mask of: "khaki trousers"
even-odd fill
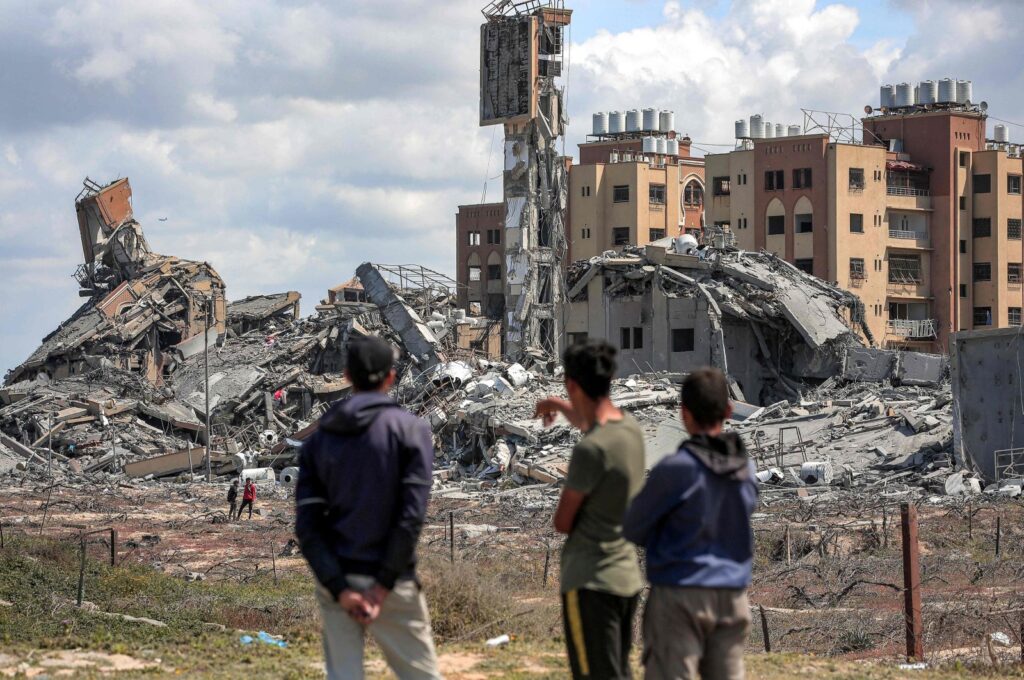
[[[363,666],[365,634],[369,632],[381,649],[389,666],[400,680],[438,680],[442,677],[439,673],[426,602],[414,581],[399,581],[384,601],[378,618],[365,628],[350,617],[322,586],[316,592],[320,607],[323,630],[323,644],[328,680],[360,680],[364,677]],[[351,586],[360,590],[368,590],[374,583],[373,578],[349,575],[348,580]]]
[[[745,590],[712,589],[653,586],[648,599],[643,620],[644,645],[643,660],[646,680],[744,680],[743,650],[752,620]]]

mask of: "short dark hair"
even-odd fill
[[[347,350],[347,362],[346,366],[349,376],[357,390],[363,391],[376,390],[394,367],[394,348],[390,343],[376,336],[368,336],[355,340],[349,344]]]
[[[682,389],[682,404],[692,415],[699,425],[706,427],[716,425],[725,420],[729,407],[729,389],[727,380],[723,372],[716,368],[702,368],[690,373],[683,382]]]
[[[589,340],[585,342],[572,345],[566,349],[563,358],[565,376],[577,383],[586,395],[595,400],[609,395],[611,381],[617,370],[616,349],[603,340]]]

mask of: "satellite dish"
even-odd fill
[[[981,101],[979,107],[982,112],[986,112],[988,108],[988,103],[985,101]]]
[[[871,114],[873,110],[871,106],[872,105],[865,105],[863,110],[865,114]]]

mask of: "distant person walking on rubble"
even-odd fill
[[[247,478],[245,484],[243,491],[243,498],[237,514],[236,519],[240,519],[242,513],[248,506],[248,520],[252,518],[253,507],[256,499],[256,485],[251,478]]]
[[[744,678],[743,650],[751,622],[746,590],[750,584],[753,558],[753,536],[750,519],[757,502],[758,492],[753,465],[738,434],[722,432],[724,422],[731,414],[728,385],[722,371],[705,367],[690,374],[683,382],[681,416],[690,437],[676,452],[662,460],[650,472],[646,485],[630,506],[623,529],[627,538],[646,548],[646,569],[651,588],[643,617],[645,679],[650,680],[674,679],[740,680]]]
[[[232,481],[227,493],[227,501],[229,504],[229,511],[228,515],[230,520],[234,519],[236,511],[238,491],[238,479]]]
[[[425,517],[431,486],[434,455],[430,425],[401,408],[387,393],[395,381],[394,352],[390,344],[373,336],[348,345],[346,376],[353,386],[355,394],[332,407],[321,419],[318,429],[300,451],[300,471],[296,491],[296,533],[303,553],[318,581],[317,593],[323,625],[322,636],[328,679],[362,679],[365,633],[372,635],[398,679],[440,679],[427,607],[416,577],[416,547]]]
[[[613,405],[609,397],[611,381],[616,372],[616,350],[602,340],[571,346],[564,354],[565,385],[570,399],[547,398],[537,403],[536,414],[549,426],[560,413],[585,434],[572,451],[567,477],[554,517],[555,530],[568,535],[561,558],[561,588],[565,636],[573,678],[631,678],[629,659],[638,595],[643,585],[635,547],[622,536],[622,521],[629,503],[642,486],[645,463],[643,433],[634,419]]]

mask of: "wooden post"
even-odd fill
[[[997,515],[996,527],[995,546],[995,554],[996,558],[1000,558],[1001,538],[1001,515]]]
[[[762,631],[764,647],[764,651],[767,653],[771,653],[771,644],[768,624],[765,611],[763,605],[758,605],[759,609]]]
[[[273,544],[271,544],[270,549],[272,560],[273,573],[274,577],[274,581],[275,585],[278,585],[278,574],[276,568],[276,550]]]
[[[549,572],[550,556],[550,546],[546,546],[545,558],[543,576],[543,585],[546,587],[548,583]]]
[[[112,567],[116,566],[116,560],[118,537],[118,533],[116,529],[112,528],[110,530],[110,563]]]
[[[972,506],[971,502],[968,502],[967,511],[968,509],[968,535],[970,540],[973,540],[973,517]]]
[[[39,532],[39,535],[42,535],[45,524],[46,519],[51,496],[52,495],[53,485],[51,485],[48,490],[47,500],[44,506],[44,512]]]
[[[450,563],[454,564],[455,548],[454,520],[454,514],[451,510],[449,513],[450,545]]]
[[[4,548],[3,523],[1,520],[0,523],[0,549]]]
[[[791,529],[789,523],[785,527],[784,535],[785,545],[785,554],[786,564],[790,565],[792,561],[791,536]]]
[[[83,532],[80,539],[80,570],[77,597],[77,606],[81,607],[84,600],[85,577],[86,557],[86,539]]]
[[[923,644],[923,632],[919,566],[918,531],[916,507],[908,503],[901,503],[901,512],[903,552],[904,596],[906,631],[906,653],[909,660],[923,660],[924,655]]]
[[[884,550],[888,547],[888,517],[887,506],[883,505],[882,532],[882,546]]]

